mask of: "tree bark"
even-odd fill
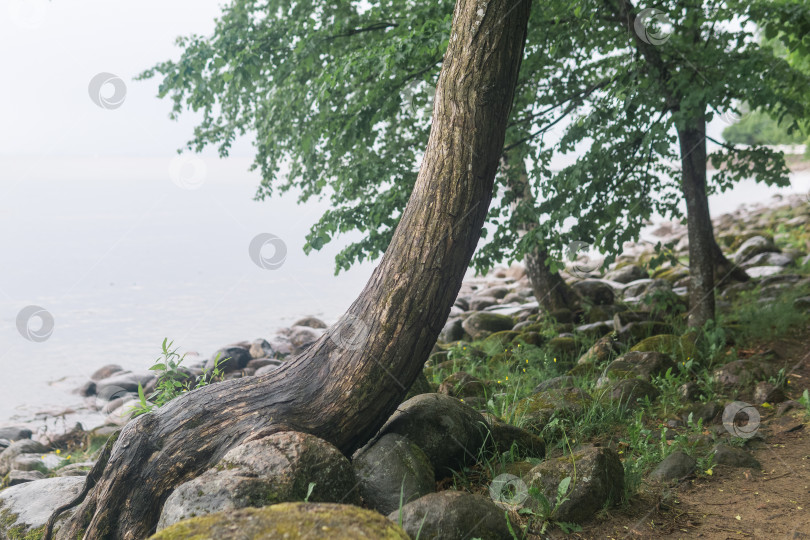
[[[712,232],[713,238],[713,248],[715,268],[715,282],[718,287],[723,283],[729,281],[736,281],[745,282],[750,280],[750,276],[740,267],[725,257],[720,247],[717,243]]]
[[[347,455],[371,438],[398,405],[423,366],[448,315],[477,244],[491,198],[522,56],[531,1],[525,0],[457,0],[451,34],[436,92],[430,137],[414,190],[392,241],[361,295],[332,329],[304,353],[268,375],[226,381],[195,390],[128,424],[115,442],[106,465],[100,461],[88,479],[89,492],[73,517],[56,533],[59,539],[142,539],[153,533],[163,504],[176,485],[193,478],[216,463],[232,446],[284,430],[304,431],[330,441]]]
[[[678,129],[682,166],[682,189],[686,202],[689,246],[690,284],[689,290],[690,306],[688,321],[689,327],[701,327],[715,316],[714,276],[716,248],[710,216],[706,187],[706,157],[705,116],[701,116],[682,128]]]
[[[578,297],[562,278],[558,272],[552,272],[546,262],[548,258],[548,252],[541,246],[535,246],[525,254],[524,261],[527,276],[539,305],[544,309],[549,312],[565,308],[571,308],[577,303]],[[531,190],[526,163],[521,159],[513,157],[513,153],[507,152],[504,157],[504,164],[509,170],[509,188],[519,197],[515,207],[519,204],[533,204],[534,200]],[[535,228],[537,224],[533,222],[526,222],[519,225],[520,229],[527,232]]]

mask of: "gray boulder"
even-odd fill
[[[432,493],[410,503],[388,515],[388,519],[395,522],[401,521],[403,529],[413,538],[424,540],[466,540],[474,537],[483,540],[503,540],[511,538],[504,511],[487,498],[464,492],[448,490],[437,493]]]
[[[308,316],[298,320],[292,326],[299,326],[312,328],[317,329],[325,329],[328,327],[326,323],[318,318],[312,316]]]
[[[614,303],[614,291],[612,286],[602,280],[594,279],[587,279],[573,284],[572,287],[578,294],[586,300],[595,305],[609,305]]]
[[[406,504],[422,496],[435,491],[434,471],[427,456],[417,445],[402,435],[391,433],[382,437],[371,446],[359,453],[353,460],[353,464],[361,496],[366,504],[382,513],[387,514],[399,508],[401,499]]]
[[[493,333],[506,330],[511,330],[514,325],[513,319],[506,315],[484,312],[474,312],[463,321],[462,326],[465,331],[475,340],[479,340],[484,338]]]
[[[241,370],[245,368],[252,358],[251,354],[247,348],[238,346],[231,346],[219,350],[205,363],[205,369],[209,370],[214,368],[216,359],[219,358],[219,368],[225,373],[229,373]]]
[[[718,444],[713,448],[714,456],[714,462],[715,464],[741,468],[752,468],[761,469],[761,464],[752,455],[741,448],[729,446],[724,444]]]
[[[83,487],[85,479],[80,477],[58,477],[27,482],[10,487],[0,492],[0,538],[18,539],[29,538],[39,538],[45,524],[55,510],[76,497]],[[55,529],[76,511],[71,509],[61,515]]]
[[[635,265],[627,265],[617,269],[615,269],[604,275],[605,279],[625,284],[642,279],[648,278],[648,272],[644,269]]]
[[[0,439],[6,439],[12,441],[17,441],[23,439],[30,439],[32,435],[32,431],[28,428],[17,426],[11,426],[9,427],[4,427],[0,428]]]
[[[783,267],[790,266],[793,262],[793,258],[787,255],[781,253],[767,252],[765,253],[761,253],[752,257],[748,258],[745,262],[740,265],[743,269],[759,266],[778,266]]]
[[[618,380],[609,388],[608,397],[614,401],[618,401],[623,405],[629,409],[637,407],[639,403],[648,400],[653,403],[661,393],[653,384],[645,380],[637,378]]]
[[[37,480],[40,480],[45,478],[44,474],[38,470],[12,470],[8,475],[8,486],[13,486]]]
[[[123,367],[119,365],[115,364],[110,364],[102,367],[95,371],[89,378],[94,381],[99,381],[107,378],[113,375],[113,374],[125,371]]]
[[[259,359],[270,358],[274,356],[274,351],[272,347],[268,341],[262,338],[252,341],[249,351],[249,353],[252,359]]]
[[[28,453],[33,454],[41,454],[47,452],[47,448],[40,443],[30,439],[24,439],[12,443],[0,453],[0,477],[6,475],[13,467],[15,460],[19,455]]]
[[[464,330],[462,325],[463,319],[457,318],[447,320],[437,340],[443,343],[449,343],[463,339],[464,335]]]
[[[485,441],[489,426],[482,415],[457,399],[446,395],[435,393],[428,393],[418,395],[402,403],[380,430],[379,436],[391,433],[403,435],[418,445],[426,454],[438,479],[450,474],[452,470],[459,470],[464,464],[474,460]]]
[[[228,451],[215,467],[176,488],[165,502],[158,525],[161,529],[190,517],[239,508],[265,506],[282,502],[302,500],[306,497],[310,482],[315,484],[309,500],[318,501],[354,503],[358,501],[355,486],[355,477],[350,463],[334,446],[314,436],[296,432],[282,432],[240,445]]]
[[[624,472],[622,464],[616,452],[608,448],[592,447],[575,451],[572,455],[547,460],[533,468],[523,479],[528,487],[537,487],[551,503],[552,507],[556,506],[558,488],[565,478],[571,479],[565,495],[568,499],[559,506],[552,517],[559,521],[580,523],[588,519],[605,506],[620,502],[624,488]]]
[[[780,251],[776,246],[771,239],[761,236],[753,236],[744,242],[737,250],[733,257],[735,264],[741,264],[754,256],[763,253]]]
[[[648,381],[654,376],[663,375],[669,369],[675,369],[675,363],[670,356],[659,352],[651,352],[631,351],[619,357],[608,365],[597,383],[597,387],[603,387],[612,380],[638,378]]]
[[[680,451],[676,451],[671,454],[662,461],[659,464],[650,475],[650,480],[661,482],[666,482],[683,479],[694,471],[696,466],[696,461],[685,453]]]
[[[156,377],[154,372],[141,373],[125,372],[118,372],[106,378],[96,381],[96,393],[100,399],[110,400],[120,396],[123,392],[137,392],[139,384],[146,387],[150,381]]]

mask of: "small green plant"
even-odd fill
[[[178,354],[179,347],[173,348],[173,343],[164,338],[162,345],[161,355],[148,370],[161,371],[155,391],[147,397],[143,388],[139,383],[138,390],[138,401],[133,410],[133,417],[145,414],[164,405],[184,393],[208,385],[222,375],[220,364],[228,359],[220,359],[219,353],[214,360],[214,367],[207,369],[203,369],[203,373],[196,381],[187,373],[181,370],[181,365],[186,356]]]
[[[809,414],[810,416],[810,393],[807,388],[803,392],[802,396],[799,398],[799,402],[803,404],[806,408],[807,410],[807,414]]]
[[[316,483],[311,481],[308,485],[307,493],[304,499],[304,502],[309,502],[309,499],[316,485]]]

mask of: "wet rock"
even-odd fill
[[[533,468],[524,479],[529,488],[536,487],[541,491],[554,507],[560,483],[566,478],[571,478],[566,494],[568,500],[562,503],[554,514],[554,518],[559,521],[580,523],[585,521],[607,505],[618,503],[621,499],[624,487],[624,473],[622,464],[616,452],[608,448],[591,447],[575,451],[573,455],[547,460]]]
[[[328,328],[327,324],[323,321],[318,318],[311,316],[300,319],[293,323],[293,327],[297,326],[306,327],[317,329],[324,329]]]
[[[714,456],[714,463],[718,465],[724,465],[732,467],[747,468],[752,468],[761,469],[761,464],[752,455],[741,448],[734,447],[723,444],[718,444],[713,448]]]
[[[465,332],[462,326],[462,318],[456,318],[454,319],[450,319],[446,322],[437,340],[443,343],[449,343],[461,340],[464,338]]]
[[[504,511],[492,502],[489,498],[464,492],[448,490],[427,495],[406,505],[399,511],[392,512],[387,518],[393,522],[398,522],[401,514],[402,526],[411,538],[418,538],[428,540],[465,540],[471,538],[478,538],[482,540],[499,540],[511,538]]]
[[[12,441],[16,441],[24,439],[30,439],[32,435],[32,431],[28,428],[16,426],[12,426],[10,427],[4,427],[0,428],[0,439],[6,439]]]
[[[262,508],[248,508],[193,518],[176,524],[153,535],[150,540],[171,540],[192,538],[196,540],[294,539],[335,540],[410,540],[408,536],[399,526],[373,510],[368,510],[345,504],[285,503]]]
[[[241,347],[231,346],[219,350],[205,363],[205,369],[209,370],[214,368],[216,358],[219,357],[219,368],[225,373],[230,373],[244,369],[250,361],[252,357],[248,349]]]
[[[680,480],[693,473],[696,466],[696,461],[685,453],[680,451],[675,451],[667,457],[654,469],[650,475],[650,479],[654,481],[665,482],[676,480]]]
[[[42,528],[55,510],[75,498],[83,487],[85,479],[77,477],[66,477],[64,478],[49,478],[32,481],[13,486],[0,492],[0,538],[39,538]],[[61,515],[55,529],[74,513],[76,509],[70,509]]]
[[[482,415],[456,398],[440,394],[431,393],[418,395],[401,404],[380,430],[380,436],[390,433],[396,433],[406,437],[418,445],[428,457],[438,480],[450,474],[452,470],[459,470],[464,464],[473,460],[486,439],[488,427]]]
[[[13,486],[46,478],[42,471],[36,470],[12,470],[8,475],[8,486]]]
[[[391,433],[382,437],[371,446],[359,453],[353,460],[353,464],[361,496],[366,504],[385,515],[399,508],[401,500],[406,504],[422,496],[435,491],[435,474],[428,458],[418,446],[402,435]]]
[[[196,478],[178,486],[165,501],[158,525],[159,530],[190,517],[249,507],[257,507],[305,499],[310,483],[316,483],[309,499],[315,502],[357,502],[354,472],[348,460],[332,445],[311,435],[295,432],[282,432],[239,445],[227,452],[217,465]]]
[[[123,367],[119,365],[115,364],[110,364],[102,367],[95,371],[89,378],[94,381],[99,381],[108,378],[117,373],[125,371]]]
[[[83,397],[88,397],[96,395],[97,387],[95,381],[89,380],[84,383],[84,384],[75,390],[77,394]]]
[[[737,250],[733,257],[734,261],[738,265],[761,253],[772,252],[778,252],[780,251],[776,246],[771,239],[760,236],[753,236],[744,242]]]
[[[109,377],[96,381],[96,394],[102,399],[108,400],[117,398],[125,392],[137,392],[139,384],[145,387],[151,380],[156,378],[154,372],[143,373],[123,372],[118,372]]]
[[[493,333],[506,330],[511,330],[514,324],[511,317],[504,315],[477,311],[473,313],[464,320],[462,324],[463,329],[475,340],[479,340],[484,338]]]
[[[573,284],[572,287],[582,298],[594,305],[609,305],[614,303],[614,292],[613,288],[602,280],[592,279],[586,279]]]
[[[252,342],[249,349],[249,353],[252,359],[272,358],[274,355],[274,350],[267,340],[260,338]]]
[[[29,439],[23,439],[12,443],[0,453],[0,478],[8,473],[13,467],[14,462],[17,457],[22,454],[41,454],[47,452],[47,448],[40,443]]]

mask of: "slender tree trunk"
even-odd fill
[[[536,246],[529,250],[524,257],[524,264],[527,276],[540,306],[549,312],[565,308],[570,308],[578,301],[578,296],[567,284],[558,272],[552,272],[546,262],[548,258],[548,252],[541,246]],[[534,200],[531,190],[526,163],[512,152],[507,152],[504,157],[504,165],[508,170],[509,177],[508,182],[510,188],[518,198],[513,210],[520,204],[533,204]],[[519,224],[521,231],[527,232],[535,228],[537,224],[531,221]]]
[[[717,286],[730,281],[739,281],[743,282],[751,280],[749,275],[741,268],[727,258],[726,258],[715,239],[713,242],[713,248],[715,268],[715,282]]]
[[[714,274],[716,251],[706,189],[706,160],[705,117],[701,116],[690,124],[678,130],[682,163],[682,189],[686,200],[690,267],[690,306],[688,324],[692,327],[700,327],[715,317]]]
[[[437,88],[430,137],[416,185],[389,247],[362,293],[335,327],[303,354],[268,375],[222,382],[191,392],[125,426],[113,447],[105,467],[101,460],[88,479],[90,491],[75,514],[58,532],[58,538],[141,540],[153,532],[164,501],[175,486],[202,473],[238,443],[286,430],[306,431],[329,441],[348,454],[368,440],[391,414],[421,370],[448,315],[478,241],[489,206],[522,55],[531,1],[527,0],[457,0],[451,34]]]

